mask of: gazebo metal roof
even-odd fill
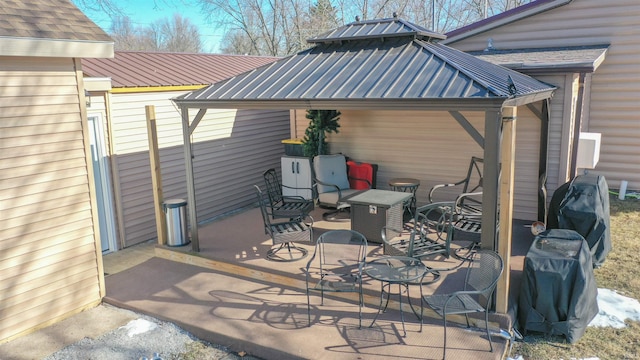
[[[550,97],[555,87],[513,70],[480,59],[434,41],[444,39],[444,35],[434,33],[400,19],[386,19],[351,23],[310,40],[315,46],[299,53],[187,94],[173,100],[179,105],[191,108],[343,108],[444,108],[457,104],[458,110],[487,108],[488,103],[497,108],[529,103]]]

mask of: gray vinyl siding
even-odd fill
[[[289,138],[289,110],[220,110],[210,109],[192,135],[197,204],[198,221],[205,221],[256,202],[252,184],[262,184],[262,172],[271,167],[279,168],[280,157],[284,154],[281,140]],[[120,192],[117,196],[121,205],[125,246],[157,238],[149,160],[145,105],[155,105],[160,153],[163,193],[165,199],[187,198],[182,134],[181,115],[169,99],[178,96],[183,92],[138,93],[113,94],[111,120],[113,131],[113,145]],[[193,110],[189,114],[191,121],[198,112]]]
[[[48,58],[44,59],[0,57],[0,85],[2,93],[0,100],[0,315],[0,341],[20,334],[98,302],[101,297],[91,204],[82,121],[73,59]]]
[[[340,132],[329,137],[331,153],[343,153],[356,161],[378,164],[377,185],[378,189],[390,189],[387,182],[393,177],[409,177],[419,179],[421,183],[417,193],[418,205],[428,203],[428,191],[436,184],[455,182],[465,177],[472,156],[483,157],[483,150],[451,116],[448,112],[363,110],[343,110],[340,119]],[[518,109],[515,192],[514,218],[535,221],[537,214],[537,181],[540,122],[528,109],[522,107]],[[463,114],[482,135],[484,131],[484,112],[464,112]],[[296,111],[295,133],[302,138],[308,123],[304,111]],[[457,193],[450,190],[435,200],[445,200],[454,198]]]
[[[483,50],[488,38],[492,38],[495,48],[512,48],[570,46],[600,44],[610,44],[606,59],[593,75],[590,91],[589,107],[586,111],[586,118],[582,126],[583,131],[602,133],[600,161],[592,173],[604,174],[611,188],[618,188],[621,180],[629,180],[629,189],[640,190],[640,120],[638,116],[640,110],[638,100],[640,96],[640,28],[637,23],[640,16],[640,2],[636,0],[617,0],[611,1],[589,0],[576,0],[567,5],[501,27],[448,45],[464,50]]]

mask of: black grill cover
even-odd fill
[[[598,313],[597,296],[597,288],[593,274],[591,255],[587,244],[581,235],[573,230],[546,230],[536,237],[526,256],[524,266],[519,298],[518,317],[519,324],[524,332],[531,331],[540,332],[551,335],[564,335],[569,343],[576,343],[584,333],[588,325]]]
[[[604,176],[588,175],[579,175],[570,182],[561,186],[555,191],[550,204],[547,229],[567,229],[574,230],[585,238],[591,251],[593,266],[600,267],[604,262],[608,253],[612,249],[610,234],[610,215],[608,186]]]

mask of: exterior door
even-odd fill
[[[96,193],[96,196],[102,252],[105,253],[117,250],[116,241],[115,223],[113,207],[109,166],[106,148],[104,139],[105,139],[102,122],[102,118],[100,114],[89,114],[88,118],[91,152]]]

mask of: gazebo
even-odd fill
[[[555,87],[513,70],[490,63],[473,56],[438,43],[444,36],[393,16],[393,18],[353,22],[308,40],[314,46],[307,50],[190,93],[173,100],[181,110],[188,191],[188,210],[191,229],[197,229],[196,203],[190,136],[209,108],[268,109],[354,109],[446,111],[471,137],[484,151],[483,215],[482,247],[496,250],[506,261],[505,266],[508,270],[511,244],[514,172],[515,130],[517,107],[543,102],[542,111],[535,113],[544,124],[548,121],[548,101],[553,95]],[[509,282],[507,271],[498,288],[497,311],[506,313]],[[462,111],[484,112],[484,137],[464,115]],[[192,231],[193,251],[199,251],[197,231]],[[191,120],[190,110],[197,110],[197,114]]]

